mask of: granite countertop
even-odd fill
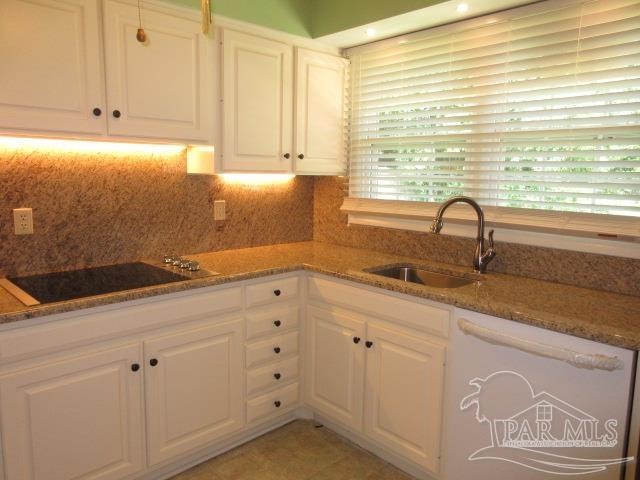
[[[0,323],[5,323],[174,292],[294,271],[303,269],[389,290],[436,301],[612,345],[640,351],[640,297],[622,295],[536,280],[523,277],[493,273],[481,276],[480,280],[469,285],[452,289],[441,289],[403,282],[371,274],[363,271],[377,266],[406,263],[437,271],[480,279],[469,268],[436,263],[426,260],[316,242],[303,242],[189,255],[185,256],[199,261],[203,269],[220,273],[209,276],[201,274],[187,281],[32,307],[26,307],[0,287]]]

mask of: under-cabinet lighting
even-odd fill
[[[461,3],[457,5],[456,11],[461,14],[464,13],[466,13],[469,9],[469,4],[467,3]]]
[[[224,182],[233,184],[250,185],[255,186],[266,185],[283,184],[292,180],[296,176],[292,174],[262,174],[238,173],[236,174],[224,174],[220,175]]]
[[[14,149],[20,149],[41,150],[63,152],[100,153],[123,153],[127,154],[136,153],[169,154],[174,154],[182,151],[187,147],[183,145],[167,144],[125,143],[120,142],[77,140],[71,140],[51,138],[0,136],[0,147]]]
[[[376,33],[376,29],[371,27],[366,29],[366,35],[370,37],[374,36]]]

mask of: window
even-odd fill
[[[640,3],[636,0],[617,0],[572,2],[553,0],[348,50],[351,63],[351,85],[349,198],[438,203],[454,195],[469,195],[496,212],[505,207],[532,216],[534,210],[583,213],[589,217],[623,217],[613,225],[631,225],[630,235],[640,234],[640,113]]]
[[[553,417],[553,408],[551,404],[545,403],[541,403],[536,406],[536,420],[539,422],[551,422]]]

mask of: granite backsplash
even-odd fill
[[[471,265],[475,241],[467,238],[356,225],[347,226],[347,215],[339,210],[345,195],[344,178],[320,177],[315,180],[314,211],[314,240],[329,243],[375,250],[395,254],[460,265]],[[634,259],[501,242],[497,238],[496,247],[498,254],[487,270],[554,282],[631,295],[640,296],[640,260]]]
[[[146,258],[158,258],[166,253],[192,253],[311,240],[313,235],[313,177],[297,177],[285,183],[257,186],[232,184],[220,177],[186,175],[186,154],[184,149],[158,152],[142,148],[138,151],[108,152],[4,147],[0,146],[0,275],[37,273],[117,263]],[[12,208],[33,207],[34,235],[14,236]],[[213,222],[213,199],[225,199],[227,206],[227,221]]]

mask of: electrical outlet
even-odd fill
[[[33,234],[33,216],[31,208],[17,208],[13,210],[15,235],[22,235]]]
[[[215,200],[214,203],[214,220],[217,221],[222,221],[226,219],[226,201],[224,200]]]

